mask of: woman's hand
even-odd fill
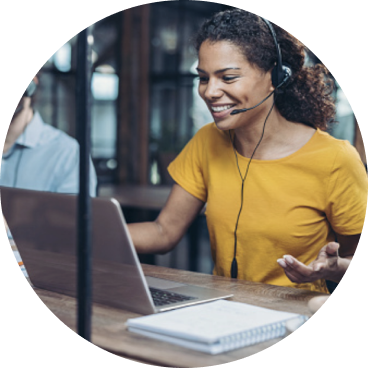
[[[283,259],[278,259],[277,262],[283,268],[286,275],[292,282],[299,283],[306,283],[315,281],[319,279],[325,279],[335,281],[340,281],[350,262],[350,259],[346,258],[341,258],[338,253],[340,245],[335,242],[330,242],[321,249],[316,259],[307,266],[290,255],[285,255]]]

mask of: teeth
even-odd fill
[[[233,105],[229,105],[225,106],[221,106],[215,107],[211,107],[212,111],[217,112],[223,111],[231,108],[232,106]]]

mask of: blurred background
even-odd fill
[[[127,222],[153,220],[164,204],[173,183],[166,171],[168,165],[200,127],[212,121],[211,115],[197,93],[196,71],[197,57],[191,42],[191,38],[201,23],[215,12],[230,8],[222,4],[194,1],[165,1],[132,8],[112,15],[90,26],[89,43],[92,49],[91,93],[92,157],[98,177],[100,196],[114,196],[121,203]],[[58,50],[40,69],[40,82],[34,106],[41,114],[45,122],[64,131],[71,136],[76,137],[75,87],[76,83],[76,47],[77,35]],[[209,273],[213,271],[205,217],[202,213],[197,219],[177,248],[168,255],[152,255],[141,257],[142,262]],[[337,138],[349,140],[358,150],[365,164],[366,160],[361,136],[354,114],[343,92],[336,82],[335,96],[337,101],[337,123],[330,126],[329,133]],[[311,65],[322,62],[309,50],[306,63]]]

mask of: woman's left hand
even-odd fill
[[[277,260],[278,264],[283,268],[286,275],[292,282],[299,283],[306,283],[315,281],[319,279],[335,279],[334,275],[340,273],[340,261],[341,259],[338,254],[339,244],[335,242],[330,242],[321,249],[316,259],[307,266],[290,255],[285,255],[284,258]]]

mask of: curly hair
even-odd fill
[[[288,82],[277,95],[276,106],[283,117],[287,120],[302,123],[309,126],[326,130],[328,124],[335,121],[335,102],[332,96],[334,81],[327,69],[321,63],[309,68],[305,64],[306,48],[301,42],[284,30],[276,25],[272,24],[275,30],[282,54],[283,63],[287,64],[292,69],[292,76]],[[257,15],[238,9],[233,9],[216,13],[212,18],[205,21],[202,25],[194,39],[195,47],[198,52],[202,43],[207,40],[210,42],[227,41],[239,47],[246,58],[250,63],[267,72],[274,67],[277,57],[274,40],[266,23]]]

